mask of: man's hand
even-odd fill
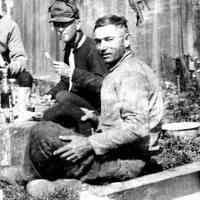
[[[52,99],[52,95],[50,94],[44,94],[46,95],[42,96],[42,101],[46,102],[50,102]]]
[[[89,152],[92,150],[92,147],[87,137],[80,136],[76,136],[74,135],[72,136],[60,136],[59,139],[61,139],[63,141],[69,142],[69,143],[58,149],[54,152],[54,155],[58,155],[61,157],[59,158],[65,159],[69,161],[75,162],[82,158]]]
[[[71,77],[73,72],[69,65],[66,64],[66,63],[58,61],[53,61],[53,67],[56,72],[57,73],[62,76]]]
[[[16,74],[24,70],[24,69],[20,64],[19,62],[14,62],[13,60],[13,62],[9,64],[9,67],[11,74]]]
[[[81,107],[80,109],[84,112],[84,114],[81,118],[81,121],[85,121],[90,119],[90,120],[94,121],[98,121],[98,117],[97,116],[93,110],[90,110],[86,108]]]

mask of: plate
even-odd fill
[[[192,137],[196,136],[200,134],[200,123],[198,122],[176,122],[178,123],[173,123],[163,124],[162,126],[162,130],[167,131],[168,134],[170,135],[182,137]]]
[[[162,130],[178,131],[185,130],[196,129],[200,127],[200,122],[178,122],[174,123],[170,123],[164,124],[162,126]]]

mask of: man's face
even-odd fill
[[[96,44],[96,46],[99,51],[105,62],[111,65],[113,64],[114,65],[124,54],[126,49],[125,40],[127,34],[123,28],[113,25],[107,25],[105,26],[96,28],[94,32],[94,37]]]
[[[57,31],[58,34],[64,42],[70,42],[74,37],[76,33],[77,29],[76,21],[71,21],[73,22],[54,22],[54,26],[56,31]]]

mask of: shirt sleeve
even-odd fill
[[[9,56],[11,63],[10,61],[10,65],[18,66],[16,67],[19,69],[24,69],[26,67],[27,61],[27,57],[22,40],[21,35],[19,28],[19,26],[14,22],[13,21],[13,25],[10,33],[9,34],[8,40]]]
[[[100,155],[104,154],[110,150],[108,149],[113,149],[118,147],[121,145],[129,143],[139,138],[148,136],[149,132],[149,126],[148,128],[149,122],[149,86],[147,81],[145,77],[140,74],[136,73],[134,74],[130,74],[122,77],[120,82],[116,88],[117,88],[118,103],[116,105],[116,111],[118,114],[119,118],[110,125],[111,128],[107,129],[101,133],[93,135],[89,137],[90,142],[96,154]]]

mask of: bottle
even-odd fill
[[[18,88],[17,90],[18,87],[16,83],[17,83],[16,79],[12,78],[10,78],[9,80],[8,78],[9,87],[11,94],[11,106],[14,107],[17,103],[17,96]]]
[[[11,100],[11,92],[8,84],[7,75],[7,70],[8,69],[4,68],[0,71],[2,71],[2,75],[1,88],[1,107],[4,108],[10,108]]]
[[[12,98],[11,90],[8,83],[7,74],[7,69],[6,65],[3,67],[1,67],[2,76],[1,85],[1,109],[2,109],[4,113],[5,119],[6,122],[9,123],[13,121],[14,121],[13,109]]]
[[[11,92],[8,84],[7,73],[7,68],[1,68],[2,73],[1,88],[1,108],[10,108],[11,106]]]

